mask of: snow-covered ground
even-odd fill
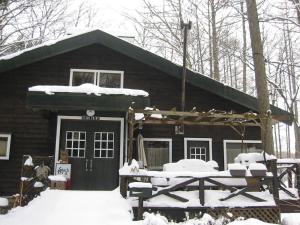
[[[112,225],[141,224],[141,222],[132,222],[131,208],[125,199],[121,197],[118,190],[110,191],[72,191],[48,190],[41,193],[41,195],[29,203],[29,205],[25,207],[19,207],[12,210],[6,215],[0,215],[0,225],[81,225],[100,225],[98,224],[107,225]]]
[[[84,224],[89,225],[121,225],[173,225],[177,224],[184,225],[220,225],[226,224],[222,219],[215,220],[206,214],[200,219],[192,219],[179,223],[169,222],[165,217],[148,213],[144,213],[145,217],[143,221],[132,221],[132,214],[129,202],[121,197],[118,189],[111,191],[73,191],[47,190],[41,193],[41,195],[29,203],[28,206],[15,208],[5,215],[0,215],[0,225],[59,225],[80,225]],[[283,225],[300,225],[300,214],[283,214]],[[242,221],[238,220],[227,224],[227,225],[272,225],[255,219],[247,219],[249,220]]]

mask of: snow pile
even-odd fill
[[[276,225],[274,224],[268,223],[261,221],[257,219],[251,218],[252,219],[248,219],[243,221],[241,220],[242,221],[237,220],[239,221],[234,221],[230,223],[226,224],[229,225]],[[297,224],[292,224],[295,225]]]
[[[32,166],[33,167],[34,166],[32,157],[30,156],[29,155],[24,164],[24,166]]]
[[[252,219],[243,220],[243,218],[239,218],[232,222],[231,223],[229,218],[227,218],[221,217],[217,219],[215,219],[208,214],[204,214],[201,218],[198,218],[190,219],[180,223],[170,222],[165,217],[158,214],[148,213],[144,213],[144,218],[143,225],[173,225],[177,224],[184,225],[232,225],[276,225],[274,224],[267,223],[256,219],[250,218]],[[299,225],[296,222],[295,225]]]
[[[51,175],[47,177],[52,181],[57,181],[66,182],[67,180],[65,176],[61,175]]]
[[[0,197],[0,207],[7,207],[9,204],[8,199]]]
[[[122,175],[133,173],[137,173],[141,170],[139,170],[139,166],[138,162],[134,159],[132,159],[131,163],[129,166],[127,162],[125,162],[123,167],[120,169],[119,170],[119,174]]]
[[[289,214],[285,213],[287,214],[281,214],[282,216],[282,221],[281,221],[282,223],[280,224],[285,225],[300,225],[300,214],[298,213],[287,213]]]
[[[145,120],[145,115],[142,113],[135,113],[135,120]],[[155,114],[151,114],[150,117],[153,118],[162,119],[163,117],[162,115],[158,113],[153,113]],[[145,107],[144,110],[151,111],[159,111],[159,109],[155,109],[150,107]]]
[[[218,171],[214,168],[216,164],[211,162],[207,162],[199,159],[184,159],[174,163],[168,163],[163,165],[163,169],[164,171],[173,172],[180,172],[184,171],[193,172],[214,172]]]
[[[110,88],[100,87],[96,85],[87,83],[79,86],[65,86],[45,85],[41,85],[30,87],[28,90],[32,92],[44,92],[49,95],[53,95],[56,93],[84,93],[88,95],[89,95],[93,94],[97,96],[106,95],[120,95],[137,96],[141,96],[145,97],[149,96],[149,93],[145,91],[141,90],[134,89],[116,88]]]
[[[254,162],[264,161],[264,154],[263,152],[261,153],[242,153],[237,156],[234,160],[235,163],[240,163],[244,165],[249,166],[250,163],[256,163]],[[265,154],[266,160],[273,160],[277,158],[273,155],[268,155],[266,152]]]
[[[143,214],[144,218],[143,225],[167,225],[169,224],[167,218],[158,214],[148,213],[146,212]]]
[[[40,188],[44,187],[44,184],[41,182],[35,182],[34,184],[34,188]]]
[[[106,225],[142,225],[142,222],[137,223],[132,221],[132,217],[131,208],[127,201],[121,197],[117,189],[113,191],[83,191],[49,190],[42,192],[40,196],[31,201],[27,206],[14,208],[5,215],[0,215],[0,225],[58,225],[81,225],[85,224],[90,225],[97,225],[101,224]]]

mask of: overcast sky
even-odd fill
[[[132,23],[123,15],[127,14],[131,15],[134,14],[137,8],[141,8],[142,4],[142,0],[86,0],[88,3],[93,5],[93,8],[98,9],[97,18],[95,21],[99,21],[99,27],[110,33],[117,35],[125,35],[132,36],[134,35],[134,31]],[[73,0],[79,3],[83,0]],[[98,27],[96,24],[94,28]],[[104,23],[104,27],[103,24],[101,24]]]

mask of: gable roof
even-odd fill
[[[48,58],[93,44],[100,44],[123,54],[159,70],[162,71],[171,76],[181,79],[181,75],[182,67],[168,60],[157,55],[102,31],[100,30],[95,30],[77,35],[69,36],[53,41],[47,42],[41,45],[15,53],[0,58],[0,73]],[[192,85],[231,101],[250,109],[254,111],[258,111],[258,107],[257,98],[251,96],[221,83],[199,73],[187,70],[187,74],[186,81]],[[272,114],[277,116],[277,120],[289,123],[291,123],[293,116],[289,113],[275,106],[271,106]]]

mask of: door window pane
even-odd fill
[[[206,161],[207,161],[206,151],[206,147],[190,147],[190,152],[189,156],[190,154],[190,159],[200,159]]]
[[[94,135],[94,157],[97,158],[114,158],[114,133],[112,132],[95,132]]]
[[[68,152],[69,157],[78,158],[84,158],[85,156],[86,142],[86,138],[85,140],[86,135],[85,132],[79,131],[67,131],[66,134],[66,144],[65,148]]]
[[[96,76],[95,72],[85,72],[77,71],[73,71],[72,87],[73,86],[78,86],[82,84],[87,83],[96,84]]]
[[[161,170],[163,169],[163,165],[170,162],[170,158],[169,157],[171,149],[171,142],[166,140],[167,141],[157,140],[145,139],[144,142],[144,146],[146,157],[148,169],[153,170]]]
[[[0,159],[9,159],[10,144],[11,136],[10,134],[0,134]]]

